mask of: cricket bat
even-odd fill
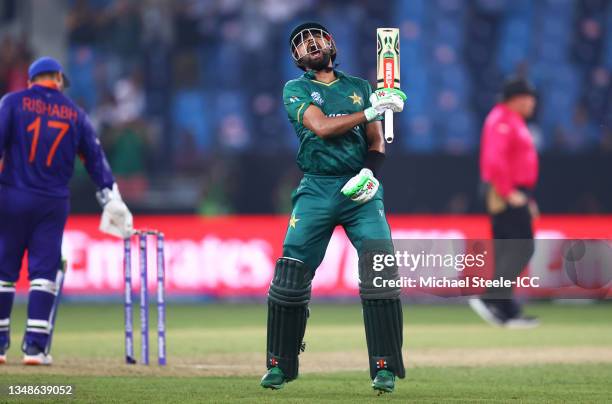
[[[400,59],[399,28],[377,28],[376,32],[377,36],[377,89],[386,88],[400,88]],[[394,139],[393,124],[393,112],[386,109],[384,117],[384,135],[387,142],[392,143]]]

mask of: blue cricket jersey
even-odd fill
[[[0,100],[0,172],[0,184],[52,197],[69,197],[68,184],[73,174],[75,157],[80,156],[90,176],[98,188],[111,188],[114,181],[111,170],[92,125],[85,113],[73,102],[51,83],[37,83],[26,90],[10,93]]]

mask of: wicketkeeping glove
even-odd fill
[[[133,226],[133,216],[122,199],[116,184],[110,189],[106,188],[96,193],[96,196],[103,209],[99,230],[104,233],[121,238],[128,238],[134,233]]]
[[[371,94],[370,99],[371,107],[365,109],[364,113],[368,122],[369,122],[384,114],[385,110],[389,109],[395,112],[402,112],[406,98],[405,93],[398,89],[394,88],[385,88],[377,90]]]
[[[345,184],[341,190],[342,194],[354,201],[361,204],[371,200],[377,193],[379,186],[379,181],[374,176],[370,169],[365,168],[360,171],[360,173],[353,177]]]

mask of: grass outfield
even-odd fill
[[[169,305],[168,310],[168,367],[124,365],[123,360],[123,325],[122,308],[118,305],[87,305],[65,304],[60,309],[53,351],[55,363],[51,368],[26,368],[20,365],[19,345],[25,319],[25,306],[17,305],[13,314],[13,345],[9,353],[9,364],[0,367],[0,402],[32,401],[32,398],[7,397],[8,384],[74,384],[76,401],[91,402],[276,402],[366,402],[375,400],[433,402],[451,401],[580,402],[606,402],[612,393],[612,304],[582,305],[539,304],[530,306],[529,312],[541,316],[544,325],[534,330],[510,331],[493,328],[484,324],[465,306],[405,306],[405,355],[408,377],[398,382],[395,393],[377,398],[369,386],[365,341],[359,305],[313,305],[306,337],[307,349],[302,358],[301,377],[278,392],[263,390],[257,385],[265,364],[265,307],[261,305]],[[151,362],[155,362],[156,346],[151,333]],[[154,330],[154,308],[151,306],[151,325]]]

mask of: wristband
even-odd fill
[[[369,150],[366,155],[364,167],[370,169],[373,173],[376,177],[377,172],[382,165],[385,159],[385,154],[375,150]]]
[[[367,121],[370,122],[377,118],[377,117],[381,115],[376,111],[376,109],[372,107],[368,107],[363,111]]]
[[[103,188],[96,192],[96,198],[101,207],[103,207],[109,202],[114,199],[118,199],[121,200],[121,196],[116,183],[113,183],[112,188]]]

